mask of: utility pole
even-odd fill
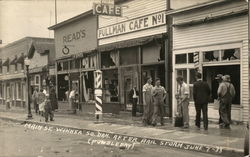
[[[57,24],[57,0],[55,0],[55,24]]]
[[[171,94],[172,90],[172,17],[168,15],[167,14],[166,19],[167,38],[165,41],[165,86],[167,90],[167,103],[168,117],[172,117],[172,98]],[[167,11],[171,10],[171,0],[166,0],[166,9]]]

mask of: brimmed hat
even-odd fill
[[[217,74],[215,78],[215,79],[220,80],[218,79],[222,79],[223,75],[221,74]]]
[[[230,75],[225,75],[222,77],[223,81],[230,81]]]

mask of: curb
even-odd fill
[[[79,128],[70,126],[40,122],[29,120],[23,120],[14,118],[4,117],[0,116],[0,119],[7,121],[11,121],[11,122],[24,124],[26,128],[27,127],[31,129],[37,130],[54,131],[71,134],[86,135],[86,136],[95,137],[106,139],[120,140],[133,143],[135,144],[139,144],[156,145],[164,147],[173,148],[191,151],[198,152],[229,157],[243,156],[243,150],[239,149],[236,149],[225,147],[209,145],[195,143],[179,141],[167,139],[163,139],[151,138],[139,136],[132,136],[124,134],[117,133],[104,131],[95,130],[91,129]]]

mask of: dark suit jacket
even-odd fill
[[[134,91],[132,88],[129,93],[129,100],[132,104],[132,102]],[[139,96],[139,93],[137,89],[136,91],[136,95]]]
[[[208,83],[203,81],[198,81],[194,83],[193,90],[193,97],[196,104],[207,104],[209,100],[210,93],[210,89]]]

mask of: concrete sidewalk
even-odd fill
[[[232,125],[231,130],[219,129],[217,125],[213,124],[209,124],[209,131],[202,130],[197,130],[192,123],[190,129],[185,129],[177,128],[173,127],[171,123],[166,123],[166,126],[148,127],[143,127],[141,123],[141,117],[120,119],[119,116],[108,115],[104,116],[104,122],[106,123],[96,124],[94,122],[94,117],[90,114],[85,114],[85,116],[74,115],[68,114],[59,114],[55,113],[55,121],[47,123],[44,122],[44,118],[33,113],[33,119],[26,121],[26,113],[21,111],[16,112],[0,109],[0,119],[11,120],[17,122],[21,122],[52,126],[67,128],[79,129],[86,133],[86,135],[90,135],[88,131],[93,131],[93,134],[100,132],[107,133],[111,136],[120,135],[124,137],[125,136],[136,138],[133,142],[144,142],[147,144],[155,144],[163,146],[207,153],[219,155],[224,156],[231,156],[235,157],[239,156],[243,156],[243,150],[244,136],[246,131],[243,125]]]

